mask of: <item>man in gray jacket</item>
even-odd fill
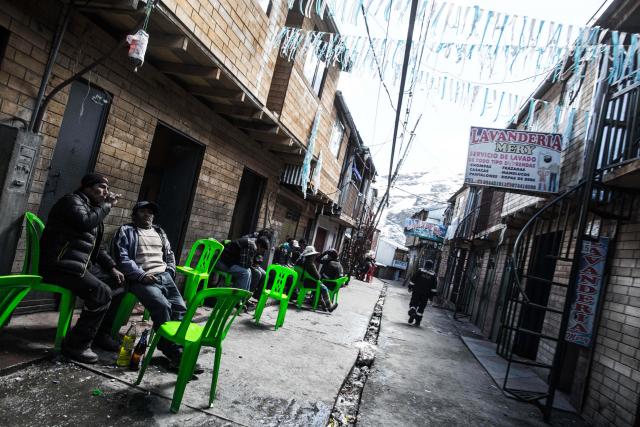
[[[147,201],[140,201],[133,206],[132,216],[133,222],[121,226],[116,233],[113,240],[113,255],[120,269],[125,275],[129,288],[150,312],[155,331],[166,321],[181,321],[186,311],[186,305],[174,281],[176,268],[175,257],[166,234],[163,229],[153,223],[159,209],[155,203]],[[182,353],[182,348],[162,338],[157,346],[170,361],[172,369],[178,369]]]

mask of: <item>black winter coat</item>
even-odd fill
[[[105,271],[114,268],[116,264],[101,245],[104,231],[103,221],[111,209],[111,204],[107,203],[100,206],[92,206],[87,196],[78,190],[74,193],[65,195],[54,205],[49,215],[40,243],[40,271],[58,271],[83,277],[91,261],[99,264]]]

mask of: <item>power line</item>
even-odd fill
[[[407,39],[404,58],[399,91],[394,128],[391,155],[389,169],[389,178],[387,192],[387,194],[392,184],[393,166],[396,146],[396,142],[398,131],[402,104],[411,50],[412,40],[416,17],[418,2],[418,0],[412,0],[412,2],[408,28],[407,33]]]
[[[417,198],[422,199],[433,202],[443,205],[447,205],[450,203],[446,202],[443,202],[433,198],[430,198],[422,196],[416,194],[403,189],[397,186],[393,186],[392,188],[396,189],[408,194]]]
[[[363,3],[361,6],[361,11],[364,18],[365,27],[369,42],[369,44],[376,66],[380,80],[387,94],[392,110],[396,112],[396,108],[394,106],[390,92],[384,80],[379,60],[378,60],[373,44],[368,23],[367,17]],[[387,33],[385,36],[385,43],[386,43],[389,26],[387,24]],[[385,50],[385,58],[386,56],[386,48]]]

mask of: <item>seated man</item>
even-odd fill
[[[221,271],[230,273],[234,280],[235,287],[248,291],[257,287],[259,279],[264,276],[261,274],[252,274],[251,266],[254,266],[257,255],[264,255],[269,247],[269,240],[263,236],[257,238],[245,237],[234,240],[228,243],[225,247],[216,266]]]
[[[55,203],[50,212],[41,240],[39,268],[45,282],[52,283],[68,289],[84,300],[84,307],[74,327],[66,336],[61,349],[63,355],[83,363],[97,363],[98,355],[91,350],[92,343],[108,351],[119,351],[119,344],[111,339],[108,329],[110,323],[105,320],[105,316],[111,317],[124,294],[123,289],[118,286],[124,284],[124,277],[101,244],[104,230],[103,220],[117,202],[119,195],[109,192],[108,178],[96,173],[91,173],[82,178],[81,187],[72,194],[67,194]]]
[[[299,257],[303,260],[301,265],[303,270],[303,275],[306,274],[316,280],[320,280],[321,276],[316,267],[315,262],[318,253],[313,246],[307,246],[303,251]],[[326,312],[332,312],[337,308],[338,304],[332,304],[327,286],[324,284],[320,284],[320,305]],[[316,285],[307,278],[304,283],[304,288],[314,288]]]
[[[171,249],[167,236],[161,227],[153,224],[154,219],[158,212],[158,207],[154,202],[140,201],[134,205],[132,213],[133,222],[121,226],[114,235],[113,244],[113,254],[129,285],[129,289],[149,311],[153,322],[153,327],[156,331],[163,323],[172,320],[181,321],[186,311],[186,305],[174,281],[176,268],[174,254]],[[158,347],[170,361],[170,367],[173,371],[179,368],[182,351],[182,347],[163,339],[159,342]]]
[[[338,252],[334,249],[329,249],[323,253],[320,260],[321,264],[321,268],[320,273],[322,279],[336,279],[340,278],[344,275],[343,268],[341,264],[338,259]]]

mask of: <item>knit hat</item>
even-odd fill
[[[107,177],[98,173],[89,173],[84,176],[81,181],[81,188],[85,188],[90,187],[96,184],[102,183],[108,185],[109,183]]]

